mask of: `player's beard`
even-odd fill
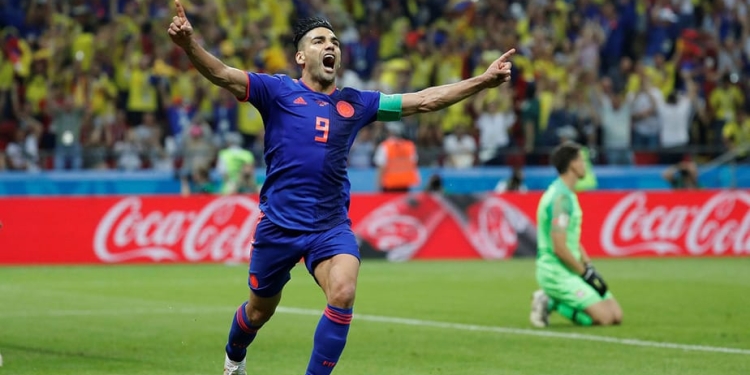
[[[336,69],[331,73],[326,72],[324,66],[321,64],[316,78],[321,85],[322,86],[330,86],[335,84],[336,74]]]

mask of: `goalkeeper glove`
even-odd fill
[[[605,295],[608,289],[607,285],[600,274],[595,270],[593,266],[589,264],[586,267],[584,272],[581,276],[585,282],[592,286],[601,296]]]

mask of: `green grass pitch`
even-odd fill
[[[549,329],[532,329],[528,323],[530,296],[535,288],[532,260],[392,263],[365,260],[361,272],[355,314],[347,347],[333,375],[491,375],[709,375],[750,374],[750,258],[726,259],[643,259],[595,261],[625,310],[624,326],[604,328],[580,328],[554,315]],[[0,352],[4,361],[0,375],[56,374],[97,375],[221,374],[224,346],[232,314],[247,294],[245,266],[219,265],[148,265],[138,266],[42,267],[0,267]],[[250,375],[303,375],[312,343],[312,335],[325,302],[322,294],[302,266],[297,266],[283,296],[282,308],[262,330],[249,350]]]

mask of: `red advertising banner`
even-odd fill
[[[260,213],[255,197],[245,196],[219,197],[211,196],[180,197],[176,196],[131,196],[125,197],[0,198],[0,264],[67,264],[157,262],[246,262],[255,224]],[[512,194],[443,195],[419,193],[408,195],[353,195],[350,214],[363,257],[380,257],[395,261],[415,259],[501,259],[535,255],[537,239],[535,216],[540,193]],[[750,256],[750,191],[650,192],[634,192],[589,192],[578,195],[584,212],[582,243],[592,257],[673,256]]]

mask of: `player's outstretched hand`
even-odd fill
[[[189,46],[193,35],[193,29],[186,16],[184,8],[179,0],[174,0],[174,4],[176,8],[176,16],[174,16],[170,25],[168,32],[173,42],[184,49]]]
[[[593,266],[589,264],[586,268],[584,272],[581,276],[585,282],[592,286],[601,296],[605,295],[608,289],[607,285],[600,274],[595,270]]]
[[[509,60],[516,51],[515,49],[511,49],[503,54],[503,55],[492,63],[488,68],[484,74],[488,75],[490,78],[490,87],[495,87],[509,81],[511,77],[511,72],[512,64]]]

